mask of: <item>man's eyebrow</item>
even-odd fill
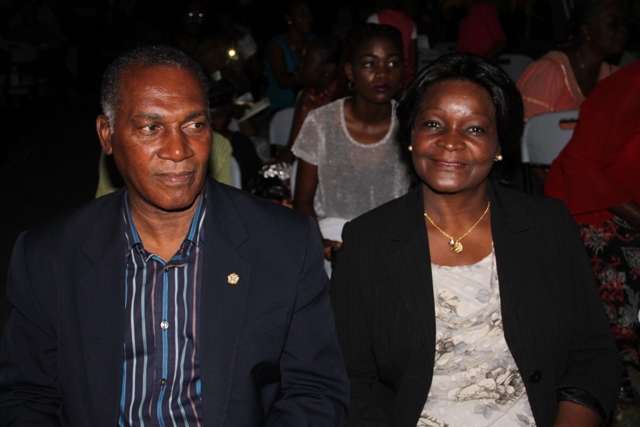
[[[161,115],[157,113],[141,113],[136,115],[131,119],[134,120],[158,120],[162,118],[162,115]]]
[[[199,110],[189,113],[191,114],[188,114],[185,121],[188,121],[202,116],[207,117],[207,110],[205,109],[201,109],[203,110]]]

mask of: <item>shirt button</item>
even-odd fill
[[[163,320],[160,325],[163,330],[164,330],[168,329],[169,325],[168,321],[164,320]]]
[[[160,380],[159,384],[162,386],[166,386],[167,382],[168,381],[164,378]]]

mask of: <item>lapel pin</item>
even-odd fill
[[[232,273],[228,275],[228,283],[232,285],[236,285],[238,282],[240,278],[236,273]]]

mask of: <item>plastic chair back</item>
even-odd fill
[[[533,59],[525,55],[517,54],[501,54],[497,60],[498,64],[515,83],[524,71],[533,61]]]
[[[418,72],[424,68],[432,62],[438,58],[443,53],[435,49],[418,49]]]
[[[570,139],[573,133],[573,128],[565,128],[561,127],[561,123],[568,123],[578,121],[579,110],[566,110],[539,115],[532,118],[525,124],[524,131],[521,141],[521,159],[524,169],[524,184],[526,192],[531,192],[531,178],[529,170],[529,166],[547,166],[551,164]]]
[[[241,189],[242,189],[242,185],[241,172],[239,165],[236,159],[232,156],[231,159],[231,185],[236,188]]]
[[[277,111],[274,115],[269,125],[269,145],[284,146],[287,145],[293,120],[294,108],[290,107]]]

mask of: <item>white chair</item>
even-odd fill
[[[515,83],[524,71],[534,60],[530,57],[525,55],[517,54],[501,54],[497,60],[498,64]]]
[[[234,157],[231,157],[231,185],[236,188],[241,189],[242,189],[242,185],[241,172],[239,165],[237,161]]]
[[[293,120],[294,108],[290,107],[277,111],[274,115],[269,125],[269,144],[272,146],[278,146],[283,147],[287,145]]]
[[[569,123],[578,121],[579,110],[568,110],[548,113],[536,116],[532,118],[525,124],[524,131],[521,141],[521,159],[523,166],[523,174],[525,191],[532,192],[531,176],[529,166],[549,166],[568,142],[573,134],[573,128],[564,128],[560,126],[564,123]]]

